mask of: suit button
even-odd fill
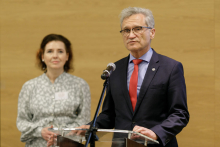
[[[135,124],[137,122],[133,121],[132,124]]]

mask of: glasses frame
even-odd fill
[[[151,27],[141,26],[137,26],[131,29],[129,29],[130,31],[127,35],[124,35],[125,36],[127,36],[129,33],[130,35],[131,30],[132,30],[133,33],[137,35],[139,33],[134,32],[134,29],[138,27],[141,27],[141,31],[143,28],[152,29]],[[123,35],[124,31],[127,29],[123,29],[125,30],[122,30],[119,32]]]

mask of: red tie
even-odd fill
[[[133,61],[134,65],[134,69],[130,79],[129,89],[129,93],[132,105],[133,110],[134,112],[135,108],[137,100],[137,91],[138,75],[138,65],[143,61],[140,59],[134,59]]]

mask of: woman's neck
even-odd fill
[[[57,77],[63,73],[65,71],[63,70],[47,70],[46,74],[49,79],[50,79],[51,83],[54,83]]]

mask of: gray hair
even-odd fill
[[[148,27],[154,28],[155,23],[154,22],[154,18],[152,13],[151,10],[143,8],[137,7],[129,7],[127,8],[126,8],[121,11],[120,18],[121,27],[122,27],[122,23],[124,19],[130,17],[131,15],[138,14],[143,14],[145,17],[145,22]]]

